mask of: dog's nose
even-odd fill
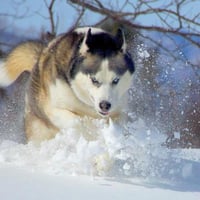
[[[107,101],[103,100],[105,101],[101,101],[99,104],[99,106],[103,112],[107,112],[111,107],[111,103]]]

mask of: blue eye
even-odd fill
[[[112,85],[117,85],[120,79],[117,77],[114,79],[113,78]]]

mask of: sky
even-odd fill
[[[27,31],[29,35],[37,35],[41,30],[50,31],[50,26],[49,15],[45,4],[43,0],[10,0],[4,1],[6,0],[0,0],[0,31],[5,28],[9,31],[16,31],[16,29],[21,31],[21,29]],[[57,0],[55,6],[54,5],[55,20],[58,24],[57,29],[57,33],[61,33],[66,32],[77,19],[77,12],[71,5],[67,4],[65,0]],[[85,23],[89,23],[92,24],[96,22],[101,18],[97,15],[92,15],[86,12]]]
[[[0,0],[0,13],[4,13],[5,15],[6,16],[2,18],[6,19],[6,26],[9,24],[9,27],[6,27],[9,31],[13,31],[12,29],[17,27],[17,29],[32,30],[34,34],[42,29],[49,30],[50,26],[48,18],[48,14],[44,1],[40,0],[33,0],[35,1],[29,0],[25,1],[21,0],[11,0],[3,1],[5,0]],[[70,6],[66,4],[64,0],[60,0],[56,2],[55,11],[56,17],[59,21],[58,32],[63,32],[67,30],[71,23],[75,20],[76,14],[75,10]],[[14,14],[20,17],[11,17],[13,16],[7,17],[6,15],[12,15]],[[1,27],[2,29],[2,24]]]
[[[46,31],[50,30],[50,24],[48,18],[48,14],[46,6],[43,0],[0,0],[0,30],[6,26],[6,29],[10,31],[18,31],[18,29],[29,30],[29,34],[36,34],[36,32],[40,32],[42,29]],[[56,4],[54,7],[55,18],[57,18],[58,26],[57,33],[65,32],[73,23],[77,18],[77,13],[73,7],[67,3],[66,4],[67,0],[56,0]],[[182,11],[185,16],[191,16],[199,13],[200,1],[190,1],[190,3],[187,3]],[[158,23],[161,23],[158,17],[153,13],[147,16],[142,16],[136,19],[138,22],[143,24],[150,25],[161,25]],[[103,18],[93,13],[92,14],[87,10],[84,20],[84,24],[93,24]],[[120,9],[125,1],[111,0],[101,0],[102,4],[110,5]],[[170,0],[166,0],[164,1],[156,1],[156,3],[149,4],[154,7],[162,8],[170,2],[175,2]],[[133,7],[127,6],[123,9],[126,11],[127,10],[131,12],[133,11]],[[177,21],[172,19],[167,19],[169,23],[176,25]],[[133,1],[133,4],[137,5],[138,1]],[[172,3],[171,9],[174,10],[175,8]],[[51,0],[45,0],[48,2]]]

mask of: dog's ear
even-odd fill
[[[116,32],[115,39],[117,43],[118,47],[118,48],[120,51],[125,52],[126,50],[126,45],[127,47],[124,34],[125,33],[121,30],[123,29],[118,29],[117,34]]]
[[[87,51],[88,53],[89,46],[88,48],[87,40],[91,38],[92,34],[91,33],[91,29],[89,29],[86,35],[84,34],[82,38],[79,40],[79,45],[80,43],[79,48],[79,50],[82,55],[84,55]]]
[[[91,29],[90,27],[87,33],[86,38],[85,44],[86,43],[88,47],[92,46],[90,45],[93,41],[92,36]]]

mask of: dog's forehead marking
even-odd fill
[[[99,66],[95,66],[97,67],[96,73],[96,77],[103,82],[109,82],[113,80],[114,78],[119,77],[126,73],[128,71],[129,71],[128,67],[125,62],[123,58],[124,57],[118,57],[118,60],[117,57],[112,57],[114,58],[106,58],[99,62]]]
[[[96,75],[96,77],[100,79],[100,81],[104,82],[102,83],[107,83],[111,82],[111,81],[116,75],[116,73],[112,70],[110,70],[109,65],[109,61],[108,59],[104,59],[101,63],[101,64],[98,71]]]

